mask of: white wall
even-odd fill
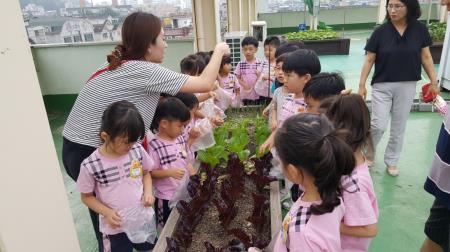
[[[32,51],[41,90],[44,95],[67,94],[78,94],[85,82],[92,73],[106,61],[106,55],[110,53],[118,42],[94,42],[92,43],[62,44],[56,45],[32,45]],[[194,52],[193,39],[187,39],[185,40],[168,40],[168,46],[162,66],[163,65],[175,71],[179,71],[179,63],[183,57]]]
[[[0,23],[8,25],[3,26],[5,36],[0,39],[0,81],[2,89],[0,93],[0,113],[2,117],[0,127],[2,134],[2,144],[0,148],[0,200],[0,232],[1,236],[0,249],[4,252],[45,251],[59,251],[70,252],[80,251],[55,150],[35,70],[18,0],[13,1],[3,1],[0,10]]]

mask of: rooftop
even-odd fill
[[[412,112],[409,116],[403,153],[399,164],[400,176],[396,178],[390,177],[385,173],[382,155],[377,156],[375,166],[370,169],[378,199],[380,214],[378,235],[374,240],[369,251],[387,251],[391,252],[402,251],[418,251],[424,239],[423,229],[433,198],[423,190],[423,184],[428,173],[442,119],[438,114],[427,112]],[[81,248],[85,252],[95,251],[96,243],[87,209],[80,201],[79,194],[75,189],[74,183],[66,174],[61,161],[61,155],[62,139],[61,134],[70,106],[65,109],[57,108],[47,105],[47,113],[53,136],[55,147],[57,151],[72,212]],[[344,34],[352,39],[350,55],[342,56],[320,56],[323,71],[340,71],[345,78],[347,87],[351,88],[356,91],[364,55],[363,46],[371,31],[355,31]],[[378,147],[381,154],[387,142],[386,134]],[[426,83],[426,78],[419,83]]]

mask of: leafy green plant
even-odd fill
[[[207,149],[199,151],[197,157],[199,160],[210,165],[214,167],[221,162],[222,158],[224,160],[228,160],[228,153],[223,145],[217,145],[217,144]]]
[[[338,33],[336,31],[325,29],[327,30],[320,30],[310,31],[312,30],[305,31],[293,32],[285,34],[285,37],[289,40],[321,40],[334,39],[339,37]]]
[[[434,22],[435,23],[431,23],[428,28],[431,37],[434,42],[440,42],[444,41],[446,30],[446,23],[442,23]]]

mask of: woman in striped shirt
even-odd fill
[[[62,153],[63,163],[67,172],[75,182],[79,174],[81,162],[102,144],[99,134],[102,113],[108,105],[114,102],[125,100],[134,104],[142,115],[147,130],[152,121],[161,92],[173,95],[179,92],[194,93],[202,93],[210,91],[215,88],[214,82],[217,76],[223,55],[229,54],[229,46],[225,43],[219,43],[216,47],[209,64],[200,76],[190,76],[174,72],[158,64],[162,62],[167,45],[165,41],[160,19],[152,14],[140,12],[136,12],[129,15],[124,21],[122,31],[122,41],[107,58],[108,63],[93,74],[81,90],[69,115],[63,131],[63,144]],[[102,244],[102,237],[98,230],[98,215],[92,212],[91,216],[99,244],[99,251],[103,251]]]

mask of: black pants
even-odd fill
[[[76,143],[70,141],[63,137],[63,141],[62,154],[63,164],[68,175],[76,182],[77,179],[80,172],[80,168],[82,161],[92,154],[97,148]],[[99,230],[99,215],[95,212],[90,209],[89,208],[89,212],[98,244],[99,252],[103,252],[103,238],[101,233]]]
[[[450,210],[445,205],[440,203],[436,198],[430,210],[430,214],[428,219],[425,225],[425,233],[429,239],[436,243],[442,248],[444,252],[449,252],[449,246],[450,238],[449,240],[450,232]]]
[[[154,244],[147,242],[136,244],[137,243],[132,243],[124,232],[121,233],[113,235],[108,235],[108,239],[110,240],[111,250],[111,252],[132,252],[133,250],[134,249],[138,251],[146,251],[150,250],[154,248]]]

